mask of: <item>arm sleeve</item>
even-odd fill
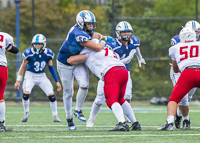
[[[76,41],[79,42],[88,42],[86,41],[91,40],[91,37],[85,32],[79,32],[74,36],[76,37]]]
[[[50,72],[56,83],[57,81],[58,83],[58,79],[54,68],[53,65],[52,66],[48,66]]]
[[[141,60],[142,59],[142,55],[141,55],[139,47],[136,48],[136,53],[135,53],[138,59]]]

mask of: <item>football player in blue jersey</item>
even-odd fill
[[[144,59],[143,59],[139,49],[140,43],[139,38],[133,35],[132,36],[133,31],[132,27],[128,22],[124,21],[118,23],[115,30],[116,30],[116,34],[117,38],[115,38],[115,42],[112,43],[108,42],[107,43],[106,47],[112,50],[119,56],[120,60],[124,63],[129,74],[129,78],[128,81],[124,98],[130,103],[131,102],[132,94],[132,81],[130,77],[129,64],[129,63],[133,57],[132,52],[133,49],[136,49],[136,54],[138,59],[139,65],[141,68],[141,63],[146,64]],[[97,95],[93,104],[92,107],[91,111],[90,116],[86,125],[86,127],[93,127],[95,118],[96,117],[98,112],[100,109],[101,105],[103,105],[105,101],[104,90],[103,91],[104,82],[100,80],[98,83],[97,94]],[[128,121],[132,123],[132,130],[141,130],[141,127],[139,123],[134,116],[133,118],[129,120],[127,117],[126,117]]]
[[[96,26],[96,20],[94,15],[91,11],[87,10],[83,10],[78,13],[76,17],[76,23],[70,30],[65,41],[63,43],[61,47],[57,56],[57,68],[63,87],[63,100],[65,108],[66,115],[66,119],[68,123],[69,130],[76,130],[76,127],[73,121],[73,119],[71,111],[73,92],[73,84],[74,76],[79,84],[79,88],[76,97],[76,106],[73,114],[76,117],[81,121],[85,122],[86,120],[82,112],[81,108],[83,104],[87,94],[89,85],[89,75],[88,70],[85,65],[86,64],[82,63],[77,65],[70,65],[67,61],[67,60],[70,56],[79,54],[81,50],[85,47],[86,47],[95,51],[99,51],[104,48],[106,42],[102,41],[97,44],[91,40],[93,39],[91,38],[99,38],[103,40],[106,40],[111,42],[114,38],[107,36],[107,37],[95,32]]]
[[[25,50],[22,55],[23,59],[23,62],[19,70],[18,76],[15,85],[15,89],[19,90],[20,84],[24,71],[26,70],[24,79],[23,84],[23,96],[22,101],[24,109],[24,115],[22,118],[22,122],[27,122],[29,115],[29,106],[30,102],[29,98],[33,87],[37,85],[43,90],[48,97],[50,102],[50,106],[52,111],[53,119],[54,122],[58,122],[62,121],[58,118],[57,113],[57,102],[56,98],[54,94],[53,87],[50,81],[47,77],[45,73],[45,66],[48,65],[49,70],[56,83],[57,87],[57,91],[61,91],[61,86],[56,75],[55,69],[54,69],[53,65],[52,60],[54,57],[54,53],[48,48],[46,48],[46,38],[41,34],[36,34],[33,38],[31,43],[32,47]]]
[[[183,129],[190,129],[189,111],[189,100],[191,100],[192,96],[195,92],[197,88],[194,88],[187,93],[181,101],[181,102],[178,103],[177,111],[175,119],[175,124],[176,128],[180,129],[180,125],[182,117],[183,115]],[[196,34],[196,38],[198,42],[199,40],[200,24],[196,21],[188,21],[185,25],[185,27],[190,27],[195,30]],[[180,72],[176,73],[173,71],[173,67],[171,65],[170,73],[170,77],[174,86],[177,82],[181,74]],[[180,42],[179,35],[175,35],[171,40],[171,46],[173,46]]]

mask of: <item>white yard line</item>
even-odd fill
[[[41,139],[48,138],[97,138],[112,137],[146,137],[144,136],[149,137],[157,137],[155,136],[159,137],[158,136],[162,137],[169,136],[200,136],[200,134],[170,134],[166,135],[162,134],[164,135],[152,134],[144,134],[142,135],[100,135],[86,136],[88,135],[84,136],[51,136],[37,137],[38,138],[43,138]],[[23,138],[32,138],[28,136],[24,137],[20,136],[22,137],[18,136],[20,137],[0,137],[0,138],[7,139]]]
[[[37,127],[35,126],[42,127],[42,126],[51,127],[51,126],[54,127],[59,126],[57,127],[61,126],[66,127],[69,125],[5,125],[7,126],[16,127],[14,126],[18,127],[22,126],[23,127],[27,127],[25,126],[30,127]],[[96,128],[101,128],[104,127],[102,128],[109,127],[107,128],[114,127],[114,125],[112,125],[104,126],[100,125],[94,125],[94,127],[85,127],[87,128],[91,128],[89,129]],[[157,128],[162,126],[142,126],[140,127],[149,128]],[[200,127],[191,127],[189,128],[195,128],[193,129],[197,128],[196,129],[200,128]],[[86,125],[75,125],[78,126],[83,127]]]

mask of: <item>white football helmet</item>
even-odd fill
[[[194,30],[190,27],[183,27],[184,28],[180,31],[179,35],[179,38],[181,43],[188,42],[192,42],[196,41],[196,34]]]
[[[193,21],[188,21],[185,25],[185,27],[191,27],[196,33],[196,38],[199,42],[200,34],[200,25],[197,21],[191,20]]]
[[[115,30],[117,38],[120,40],[127,41],[129,41],[132,37],[133,30],[131,25],[127,22],[126,21],[122,21],[118,23]],[[121,32],[123,31],[130,31],[131,32],[130,35],[128,35],[124,37],[121,36]]]
[[[96,28],[96,20],[94,15],[91,11],[87,10],[82,10],[84,11],[80,11],[77,15],[76,18],[76,22],[77,26],[81,28],[83,30],[90,34],[93,34]],[[89,30],[86,26],[85,23],[89,23],[93,24],[93,28],[89,28]]]
[[[42,43],[43,45],[41,49],[40,50],[44,51],[46,47],[46,39],[44,35],[40,34],[36,34],[32,39],[32,42],[31,43],[35,51],[37,51],[39,50],[36,50],[35,46],[33,45],[37,43]],[[38,53],[39,52],[37,52],[37,53]]]

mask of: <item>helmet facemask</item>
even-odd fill
[[[132,37],[132,35],[133,31],[123,31],[116,30],[117,38],[120,40],[127,42],[129,42]],[[130,32],[130,34],[128,33],[127,32]],[[124,33],[126,32],[126,34]]]
[[[44,45],[43,43],[32,43],[33,48],[37,55],[38,54],[42,54],[40,53],[44,52],[44,48],[45,50]],[[35,47],[35,44],[42,44],[42,46],[40,47]]]
[[[83,30],[87,32],[89,35],[93,35],[93,34],[95,31],[97,24],[96,22],[84,22],[84,25]],[[91,25],[92,23],[93,27],[88,28],[86,25],[86,24]]]

